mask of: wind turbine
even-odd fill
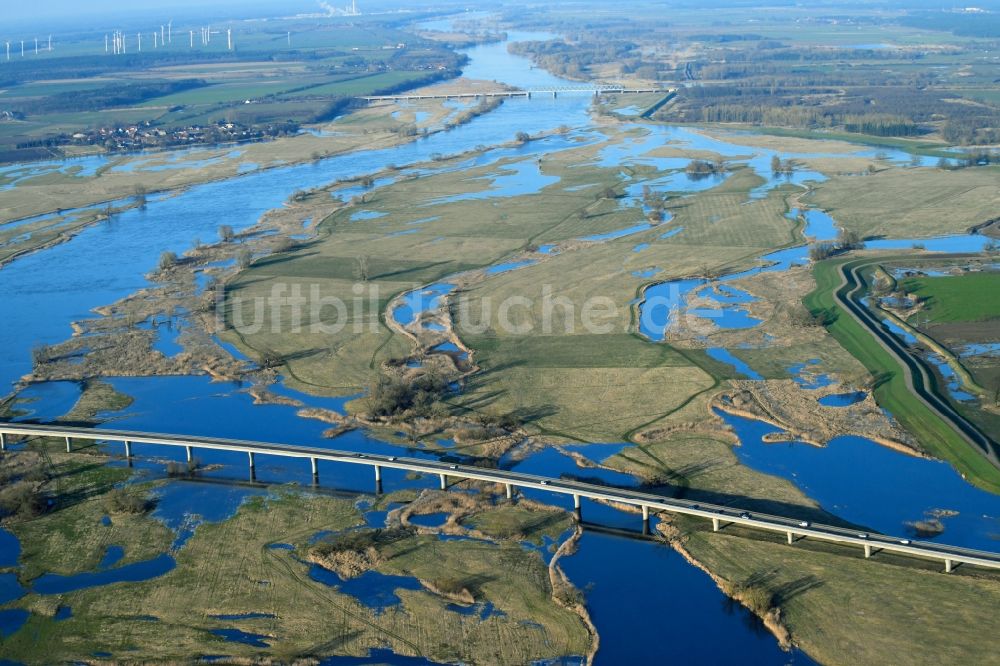
[[[193,30],[191,30],[189,31],[190,41],[190,48],[194,49],[193,48],[193,37],[194,33]]]
[[[230,27],[228,30],[227,28],[227,42],[228,50],[232,50],[233,46],[232,45],[232,32]]]
[[[109,51],[109,37],[106,33],[105,36],[105,53],[107,54]]]
[[[165,30],[164,25],[160,24],[160,43],[161,45],[165,44]]]
[[[34,51],[35,55],[38,55],[38,37],[34,38]]]
[[[167,24],[167,44],[172,43],[172,19],[170,19]]]
[[[138,49],[138,53],[141,53],[141,32],[138,32],[137,35]]]
[[[50,34],[48,37],[48,49],[47,47],[48,52],[52,52],[52,37]]]

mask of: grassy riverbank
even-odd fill
[[[960,569],[952,574],[941,573],[939,563],[905,560],[880,553],[865,561],[860,548],[853,549],[804,539],[787,546],[782,535],[765,535],[727,527],[716,534],[703,521],[675,520],[685,550],[731,587],[742,586],[757,589],[767,606],[779,607],[783,624],[791,631],[792,640],[820,664],[840,664],[905,662],[931,666],[943,663],[997,663],[998,637],[982,629],[992,624],[993,609],[1000,600],[1000,580],[992,573]]]
[[[1000,492],[1000,472],[971,448],[970,444],[918,399],[907,386],[902,366],[882,347],[868,330],[840,307],[833,294],[840,287],[842,266],[850,259],[837,259],[817,263],[814,271],[818,288],[804,301],[814,313],[828,313],[830,322],[828,328],[838,342],[854,355],[877,379],[874,391],[879,404],[886,409],[912,433],[930,453],[949,461],[971,482],[992,492]]]

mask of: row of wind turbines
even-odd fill
[[[119,55],[126,54],[129,47],[126,32],[117,30],[112,33],[105,35],[105,53],[111,55]],[[154,30],[150,34],[152,38],[153,48],[157,49],[172,44],[172,20],[164,24],[160,24],[158,32]],[[222,30],[214,30],[209,26],[198,28],[199,38],[199,43],[204,46],[211,45],[212,35],[222,35]],[[227,50],[233,50],[234,46],[231,27],[225,30],[227,41]],[[136,32],[136,53],[142,53],[143,32]],[[189,30],[189,48],[195,48],[195,30]]]
[[[39,38],[34,38],[34,54],[37,55],[42,51],[52,52],[52,35],[48,36],[47,46],[39,47]],[[11,41],[5,41],[6,55],[6,60],[11,61]],[[20,55],[22,58],[26,56],[25,44],[25,40],[20,40]]]
[[[126,33],[120,29],[104,35],[104,53],[111,55],[122,55],[127,53],[130,47]],[[150,36],[154,50],[172,44],[172,20],[159,27],[159,31],[152,31],[147,38],[147,50]],[[206,46],[210,44],[214,35],[222,35],[222,30],[214,30],[209,26],[198,28],[200,44]],[[44,39],[34,38],[34,55],[38,55],[43,52],[53,52],[53,46],[52,36],[48,35],[46,44]],[[144,33],[138,31],[135,35],[135,53],[142,53]],[[225,30],[228,50],[233,50],[234,45],[231,27]],[[31,52],[30,44],[26,50],[26,40],[20,40],[20,57],[24,57]],[[10,61],[12,57],[11,51],[12,41],[5,41],[5,51],[6,61]],[[194,49],[196,30],[189,30],[189,47]]]

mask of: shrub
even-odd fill
[[[411,410],[421,415],[428,415],[433,413],[436,401],[448,392],[448,382],[435,373],[429,372],[410,380],[393,377],[382,376],[370,389],[368,402],[370,415],[380,417],[390,417]]]
[[[452,577],[443,577],[433,581],[433,586],[442,593],[452,595],[460,594],[466,590],[466,588],[462,580]]]
[[[53,354],[52,348],[48,345],[40,343],[33,347],[32,354],[33,361],[35,365],[41,365],[47,363],[52,360]]]
[[[737,590],[737,598],[752,610],[759,615],[765,615],[773,606],[773,594],[763,586],[749,584],[751,585],[741,585]]]
[[[265,347],[260,350],[258,356],[260,368],[268,369],[281,366],[286,362],[283,355],[273,349]]]
[[[109,512],[114,513],[142,514],[151,509],[153,504],[149,499],[134,492],[129,492],[123,488],[116,488],[109,493],[106,504]]]
[[[246,269],[253,263],[253,252],[247,248],[243,248],[238,252],[236,259],[237,266],[241,269]]]
[[[36,491],[32,484],[26,483],[18,483],[0,493],[0,511],[4,515],[15,515],[21,518],[31,518],[39,515],[44,511],[45,503],[40,493]]]
[[[178,262],[178,257],[176,253],[172,251],[165,251],[160,255],[159,262],[159,270],[166,270],[175,266]]]
[[[337,534],[317,543],[313,550],[317,554],[321,556],[330,556],[337,553],[348,552],[364,553],[369,549],[389,544],[412,536],[414,532],[411,528],[401,527],[381,528],[369,530],[353,530]]]
[[[809,249],[809,256],[812,261],[820,261],[828,258],[832,256],[837,252],[838,248],[835,243],[827,241],[812,244]]]

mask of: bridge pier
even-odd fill
[[[130,441],[126,440],[124,442],[125,455],[127,459],[131,459],[133,455],[132,450],[132,445]]]
[[[447,488],[447,479],[445,474],[441,473],[440,475],[439,473],[440,483],[440,489],[442,490],[446,490]]]
[[[380,483],[382,479],[381,470],[381,466],[377,465],[374,465],[374,469],[375,481],[378,483]]]
[[[950,573],[954,570],[955,566],[952,560],[949,559],[945,559],[945,566],[944,573]]]
[[[720,520],[717,518],[712,517],[712,523],[713,531],[717,533],[720,529]]]
[[[513,499],[513,488],[511,484],[507,483],[505,486],[506,494],[506,498],[509,500]]]
[[[871,557],[872,553],[872,548],[871,544],[864,544],[864,556],[867,560]]]
[[[553,99],[555,99],[558,97],[558,93],[557,91],[553,91],[552,94]]]
[[[250,477],[252,481],[256,481],[255,464],[255,455],[253,451],[248,451]]]
[[[193,446],[185,446],[186,452],[186,460],[189,465],[193,462]]]
[[[311,464],[311,471],[314,482],[318,481],[318,462],[316,458],[310,458]]]
[[[795,537],[793,533],[794,532],[788,531],[787,534],[787,543],[790,545],[794,543]]]
[[[580,521],[582,518],[581,499],[578,494],[573,494],[574,508],[574,514],[577,521]]]
[[[0,433],[0,451],[6,451],[6,436],[4,433]]]
[[[72,452],[72,450],[71,437],[66,436],[68,437],[65,437],[66,448],[66,452],[68,453]]]
[[[641,506],[642,512],[642,531],[643,535],[650,535],[650,526],[649,507],[645,505]]]

